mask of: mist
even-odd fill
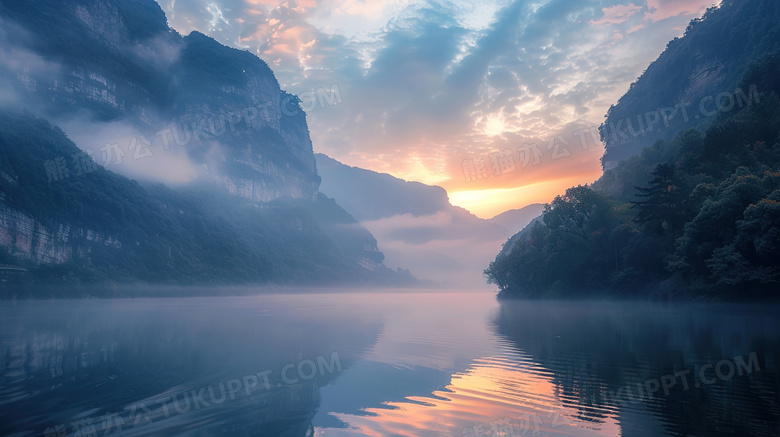
[[[160,182],[173,186],[180,186],[188,183],[205,174],[209,164],[198,164],[193,161],[184,147],[168,143],[167,148],[163,136],[143,132],[135,125],[127,121],[118,121],[102,122],[91,120],[86,116],[64,119],[60,119],[55,122],[79,148],[92,157],[99,164],[107,169],[132,179],[141,181]],[[215,143],[212,147],[214,155],[218,153],[219,145]]]
[[[360,222],[376,237],[380,249],[385,255],[385,263],[391,267],[407,268],[418,278],[432,281],[444,287],[471,289],[488,289],[482,273],[511,235],[509,231],[501,227],[464,219],[462,215],[448,211],[441,211],[435,214],[423,216],[415,216],[411,214],[397,215],[383,219]]]

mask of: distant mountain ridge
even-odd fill
[[[429,215],[451,207],[448,200],[446,191],[442,187],[426,185],[418,182],[402,180],[391,175],[346,165],[318,152],[315,156],[319,173],[324,175],[320,189],[335,199],[359,221],[374,220],[402,214],[411,214],[415,216]]]
[[[470,226],[475,232],[486,231],[495,236],[503,235],[508,231],[501,226],[480,218],[462,208],[450,204],[446,191],[442,188],[413,181],[406,181],[388,174],[346,165],[318,152],[315,156],[322,179],[321,191],[334,199],[352,214],[359,221],[374,221],[404,215],[416,217],[429,216],[445,211],[451,214],[456,223],[463,226]]]
[[[508,210],[489,219],[489,221],[505,228],[513,233],[517,233],[527,226],[533,220],[542,214],[544,210],[544,204],[531,204],[519,209]]]
[[[321,191],[334,199],[374,234],[390,265],[407,268],[417,277],[452,287],[484,287],[481,277],[482,270],[511,232],[499,224],[478,217],[464,209],[451,205],[444,188],[404,180],[385,174],[346,165],[323,154],[315,154],[318,170],[322,178]]]

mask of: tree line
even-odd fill
[[[740,109],[719,114],[704,131],[689,128],[670,141],[660,140],[637,155],[621,162],[593,184],[573,187],[547,205],[542,217],[509,241],[509,245],[485,271],[488,282],[499,286],[502,296],[547,297],[597,296],[741,299],[775,298],[780,272],[780,84],[780,54],[760,58],[747,68],[739,85],[743,89],[754,83],[759,91],[755,102]]]

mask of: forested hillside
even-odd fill
[[[723,0],[719,6],[708,9],[703,17],[692,20],[681,37],[670,41],[663,52],[630,87],[628,91],[608,111],[605,122],[599,128],[606,150],[602,160],[605,169],[611,169],[620,161],[640,153],[643,148],[651,146],[659,139],[670,140],[689,128],[706,129],[726,103],[723,93],[732,93],[746,66],[765,55],[780,51],[780,3],[775,0]]]
[[[267,63],[248,51],[230,48],[197,31],[184,37],[169,27],[163,9],[153,0],[90,0],[25,2],[0,0],[0,257],[0,288],[16,281],[20,283],[135,284],[408,284],[415,281],[405,272],[386,268],[375,238],[336,203],[321,193],[306,117],[298,98],[282,89]]]
[[[302,284],[383,282],[408,283],[414,280],[382,265],[383,254],[376,249],[376,240],[332,200],[320,194],[315,202],[302,199],[284,199],[258,204],[233,196],[225,196],[219,188],[205,182],[174,190],[160,184],[142,184],[106,170],[81,151],[56,127],[29,114],[0,111],[0,241],[7,249],[0,252],[0,264],[14,264],[27,268],[38,282],[77,283],[134,282],[184,284],[218,284],[273,283]],[[44,163],[56,165],[59,159],[70,170],[61,177],[52,177]]]
[[[780,93],[780,54],[763,56],[746,68],[738,87],[745,91],[753,84],[758,91],[740,108],[720,112],[705,131],[690,129],[669,140],[660,140],[637,155],[621,162],[591,186],[572,187],[547,206],[543,218],[525,229],[485,272],[489,281],[499,286],[502,296],[546,297],[551,296],[642,296],[697,297],[725,299],[776,298],[780,276]]]

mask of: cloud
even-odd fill
[[[719,4],[718,0],[647,0],[648,12],[645,17],[652,21],[659,21],[667,18],[685,15],[692,15],[697,16],[702,14],[707,8]]]
[[[127,120],[99,121],[92,112],[86,110],[52,113],[50,103],[44,100],[50,97],[38,92],[51,87],[57,82],[66,83],[73,77],[74,68],[42,56],[26,48],[37,46],[37,36],[14,22],[0,19],[0,55],[0,106],[15,109],[23,108],[46,118],[53,124],[61,128],[78,147],[93,156],[94,161],[108,169],[131,178],[163,182],[174,185],[187,183],[203,173],[203,168],[191,162],[184,148],[166,148],[148,125],[136,124]],[[166,33],[139,42],[133,46],[124,48],[137,64],[151,69],[166,70],[177,60],[181,49],[180,43]],[[150,120],[161,125],[161,120]]]
[[[598,144],[587,150],[572,150],[572,158],[553,160],[548,155],[541,165],[507,177],[493,177],[464,188],[462,162],[468,158],[516,148],[531,140],[544,144],[553,137],[572,134],[572,127],[598,126],[609,108],[675,35],[679,37],[687,22],[711,2],[698,0],[621,3],[609,0],[552,0],[541,3],[501,0],[483,2],[383,0],[376,2],[345,0],[270,1],[224,0],[217,2],[227,23],[210,30],[212,15],[197,3],[169,2],[165,8],[175,29],[185,32],[196,28],[227,44],[244,47],[271,63],[280,82],[287,90],[298,94],[338,84],[343,102],[311,112],[308,118],[314,148],[345,163],[441,186],[451,190],[527,187],[532,176],[553,182],[576,174],[588,179],[600,170]],[[506,208],[523,206],[507,200]]]
[[[140,65],[160,71],[166,71],[179,59],[183,45],[180,39],[174,38],[167,34],[161,34],[135,44],[126,51],[137,58],[134,60]]]
[[[47,83],[48,78],[55,77],[61,73],[61,67],[58,63],[47,60],[33,51],[27,48],[34,40],[34,35],[14,22],[0,17],[0,107],[6,108],[31,107],[35,104],[25,97],[28,90],[34,90]]]
[[[603,17],[598,20],[591,20],[590,23],[598,25],[609,24],[619,24],[626,21],[643,8],[630,3],[626,5],[618,5],[602,8]]]
[[[385,255],[385,264],[391,267],[409,268],[416,277],[433,281],[441,285],[460,288],[485,288],[482,272],[495,257],[502,245],[511,234],[508,230],[477,219],[463,210],[453,209],[426,216],[414,216],[410,214],[398,215],[377,220],[360,222],[377,238],[379,247]]]
[[[52,120],[54,124],[58,125],[79,148],[92,156],[95,162],[109,170],[133,179],[148,181],[162,182],[173,186],[185,184],[204,174],[204,168],[191,161],[185,148],[174,144],[167,148],[163,145],[162,136],[157,136],[147,128],[141,128],[127,121],[121,120],[106,122],[95,121],[87,113],[79,113],[69,117]]]
[[[14,46],[0,44],[0,106],[9,108],[21,106],[30,108],[35,104],[24,97],[28,90],[37,90],[39,86],[44,86],[47,82],[48,78],[60,73],[59,64],[48,61],[33,52]]]

